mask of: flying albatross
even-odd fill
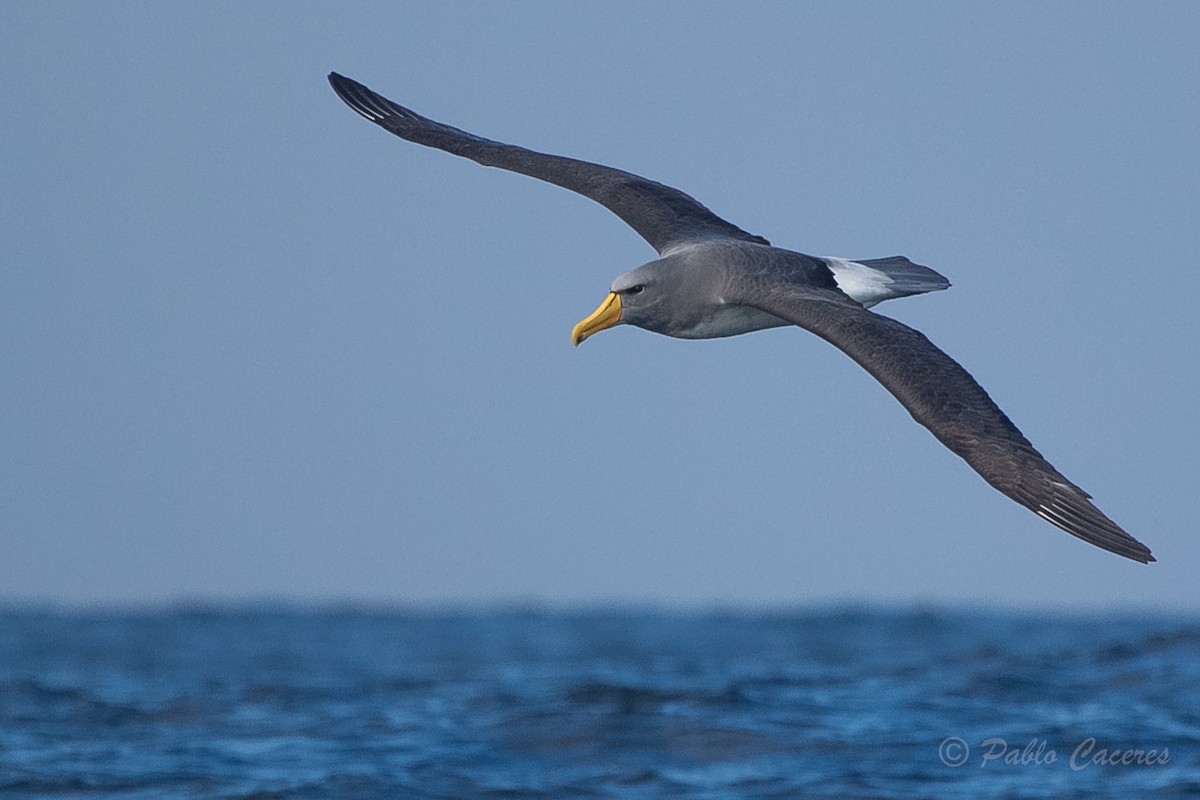
[[[1150,551],[1091,504],[1089,495],[1057,471],[1031,444],[969,373],[917,330],[866,309],[884,300],[948,288],[949,282],[937,272],[900,257],[859,261],[811,256],[777,247],[725,221],[684,192],[621,170],[489,140],[418,115],[350,79],[331,72],[328,79],[339,97],[358,114],[403,139],[561,186],[596,201],[620,217],[656,250],[661,257],[617,277],[598,309],[573,328],[572,342],[576,345],[597,332],[622,323],[673,337],[697,339],[722,337],[793,324],[828,341],[858,363],[895,396],[913,417],[999,491],[1072,535],[1101,548],[1145,564],[1155,560]]]

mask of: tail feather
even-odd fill
[[[868,267],[882,271],[893,281],[892,288],[898,291],[904,290],[909,294],[913,294],[946,289],[951,285],[948,279],[931,268],[914,263],[904,256],[893,256],[885,258],[861,260],[858,262]]]
[[[944,276],[930,268],[914,263],[904,256],[893,256],[885,258],[852,260],[839,258],[825,258],[839,286],[844,292],[865,306],[869,307],[886,300],[946,289],[951,284]]]

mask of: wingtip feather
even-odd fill
[[[1050,506],[1042,504],[1033,509],[1037,514],[1057,527],[1084,541],[1120,556],[1145,564],[1157,561],[1148,547],[1116,525],[1085,499],[1080,502],[1073,503],[1067,498],[1056,496]]]

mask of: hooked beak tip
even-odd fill
[[[611,292],[594,312],[576,325],[572,330],[571,339],[573,346],[578,347],[583,341],[601,330],[614,326],[621,321],[622,309],[620,296]]]

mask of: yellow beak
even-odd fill
[[[604,329],[614,326],[620,322],[622,313],[622,307],[620,297],[614,293],[610,293],[594,312],[576,325],[572,331],[571,340],[573,345],[577,346],[588,337]]]

